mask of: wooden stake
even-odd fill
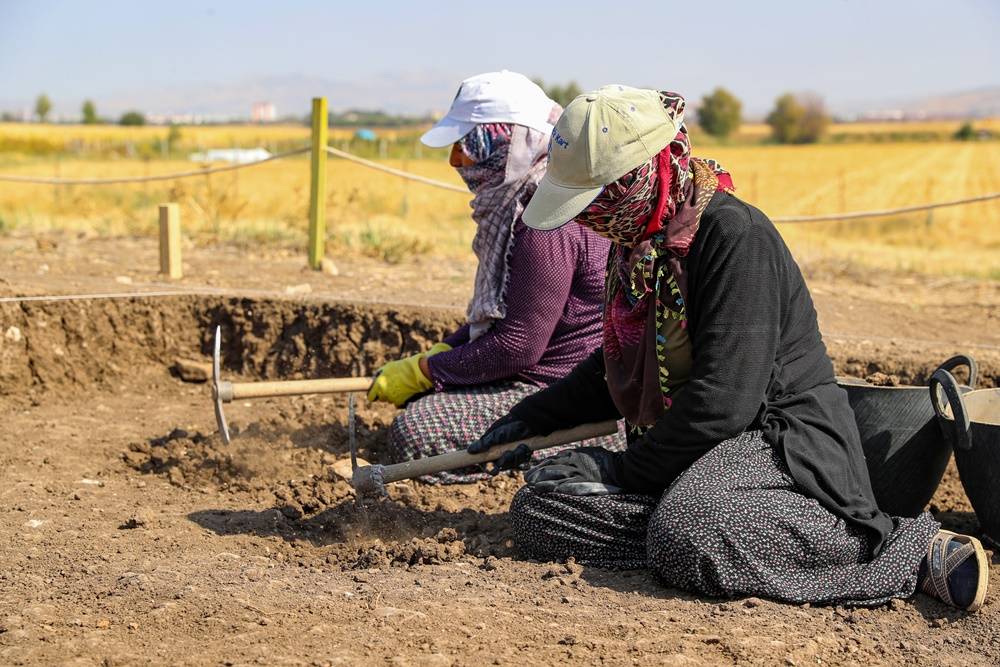
[[[159,227],[160,273],[168,275],[172,279],[178,279],[182,278],[180,218],[179,206],[175,203],[169,203],[159,205]]]
[[[325,213],[326,199],[326,179],[328,123],[327,101],[325,97],[312,99],[312,134],[309,233],[308,260],[310,268],[319,270],[325,251],[326,229]]]

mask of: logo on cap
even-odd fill
[[[552,139],[554,143],[565,149],[567,149],[570,143],[564,139],[558,132],[556,128],[553,128],[552,135]]]

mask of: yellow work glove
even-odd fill
[[[414,395],[425,392],[432,388],[432,382],[421,370],[419,364],[421,358],[432,356],[437,353],[451,350],[451,346],[445,343],[437,343],[426,352],[417,354],[398,360],[387,363],[379,369],[367,396],[369,401],[384,401],[392,403],[397,407],[401,407]]]

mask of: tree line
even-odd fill
[[[822,138],[831,120],[822,99],[818,95],[785,93],[775,99],[773,107],[764,120],[770,126],[772,139],[777,143],[790,144],[814,143]],[[738,130],[743,121],[741,100],[725,88],[717,87],[714,91],[702,97],[696,111],[698,125],[705,133],[724,141]],[[399,126],[416,122],[430,122],[427,118],[415,119],[389,115],[380,111],[352,111],[339,114],[330,113],[330,125],[363,126],[369,125],[388,126]],[[93,101],[88,99],[81,106],[82,124],[116,123],[125,126],[140,126],[146,123],[145,114],[135,110],[125,111],[116,121],[100,117]],[[564,107],[584,91],[574,80],[564,84],[546,84],[542,79],[533,79],[550,98]],[[39,122],[46,122],[52,109],[52,102],[44,92],[36,98],[34,113]],[[965,123],[952,137],[957,140],[973,140],[979,135],[970,123]],[[12,114],[4,113],[0,120],[7,121],[15,120]]]
[[[132,110],[122,113],[117,120],[99,117],[95,103],[88,98],[81,104],[81,116],[83,125],[116,123],[125,126],[140,126],[145,125],[146,121],[145,115],[141,111]],[[48,95],[43,93],[36,98],[34,108],[34,114],[39,122],[47,122],[52,109],[52,102]],[[5,112],[1,119],[5,121],[14,121],[14,115]]]
[[[784,94],[776,100],[774,108],[766,119],[772,130],[774,139],[781,143],[806,143],[819,141],[830,119],[818,97]],[[724,140],[738,130],[742,120],[742,105],[739,99],[724,88],[720,87],[702,98],[697,113],[698,124],[706,133]],[[378,111],[366,112],[353,110],[340,115],[332,114],[329,120],[334,125],[402,125],[400,118]],[[548,85],[536,77],[535,81],[549,97],[564,107],[584,91],[576,82]],[[100,117],[93,101],[88,99],[81,106],[82,124],[110,123],[114,121]],[[45,123],[52,111],[52,102],[45,93],[37,97],[34,110],[36,118]],[[115,122],[124,126],[140,126],[146,123],[145,115],[133,110],[122,114]]]
[[[766,118],[766,122],[771,126],[773,139],[779,143],[810,143],[818,141],[823,135],[830,121],[822,100],[817,96],[786,93],[776,99],[772,110]],[[742,123],[742,102],[726,88],[719,87],[701,99],[697,111],[697,121],[702,130],[710,135],[724,140],[737,131]],[[546,85],[540,78],[535,81],[549,97],[564,107],[583,91],[574,80],[564,85]]]

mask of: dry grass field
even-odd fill
[[[125,127],[114,125],[57,125],[26,123],[0,123],[0,151],[30,148],[52,151],[78,151],[95,150],[128,142],[140,144],[166,138],[170,129],[160,126]],[[294,142],[306,143],[309,139],[309,128],[303,125],[208,125],[179,127],[178,147],[182,150],[196,150],[207,147],[253,146]],[[915,121],[911,122],[877,122],[833,123],[828,130],[829,137],[887,137],[903,135],[934,135],[943,139],[951,136],[962,125],[961,121]],[[766,138],[771,131],[765,123],[745,123],[732,139],[732,143],[757,142]],[[378,129],[378,135],[391,141],[414,137],[419,131],[412,128]],[[1000,117],[973,122],[976,128],[1000,133]],[[355,130],[348,128],[330,128],[329,137],[334,141],[350,139]],[[692,126],[692,134],[699,143],[714,142],[711,138],[699,135],[698,126]]]
[[[739,194],[774,217],[890,208],[1000,191],[1000,142],[854,142],[785,147],[734,141],[726,145],[704,143],[695,135],[696,153],[719,159],[734,175]],[[149,184],[102,186],[53,186],[0,183],[0,231],[61,229],[96,235],[146,235],[155,231],[155,205],[166,200],[181,203],[184,229],[197,242],[269,243],[292,246],[304,244],[308,201],[308,158],[297,157],[236,172]],[[881,269],[1000,278],[1000,203],[994,202],[873,220],[780,225],[796,253]],[[468,218],[468,197],[331,159],[329,170],[328,223],[333,252],[355,251],[394,262],[414,253],[445,257],[468,256],[473,227]],[[307,144],[308,128],[295,126],[183,127],[169,158],[107,155],[107,146],[148,146],[166,138],[166,127],[0,125],[0,174],[75,177],[139,176],[190,170],[196,165],[185,159],[186,151],[204,148],[269,146],[281,148]],[[441,153],[425,151],[422,158],[385,160],[386,164],[455,184],[462,184]],[[957,123],[871,124],[832,127],[831,135],[847,127],[866,136],[876,131],[949,133]],[[386,141],[412,145],[415,130],[380,131]],[[350,140],[351,130],[332,130],[331,139],[341,145]],[[749,125],[741,131],[748,137],[761,129]],[[29,149],[49,144],[54,153]]]

